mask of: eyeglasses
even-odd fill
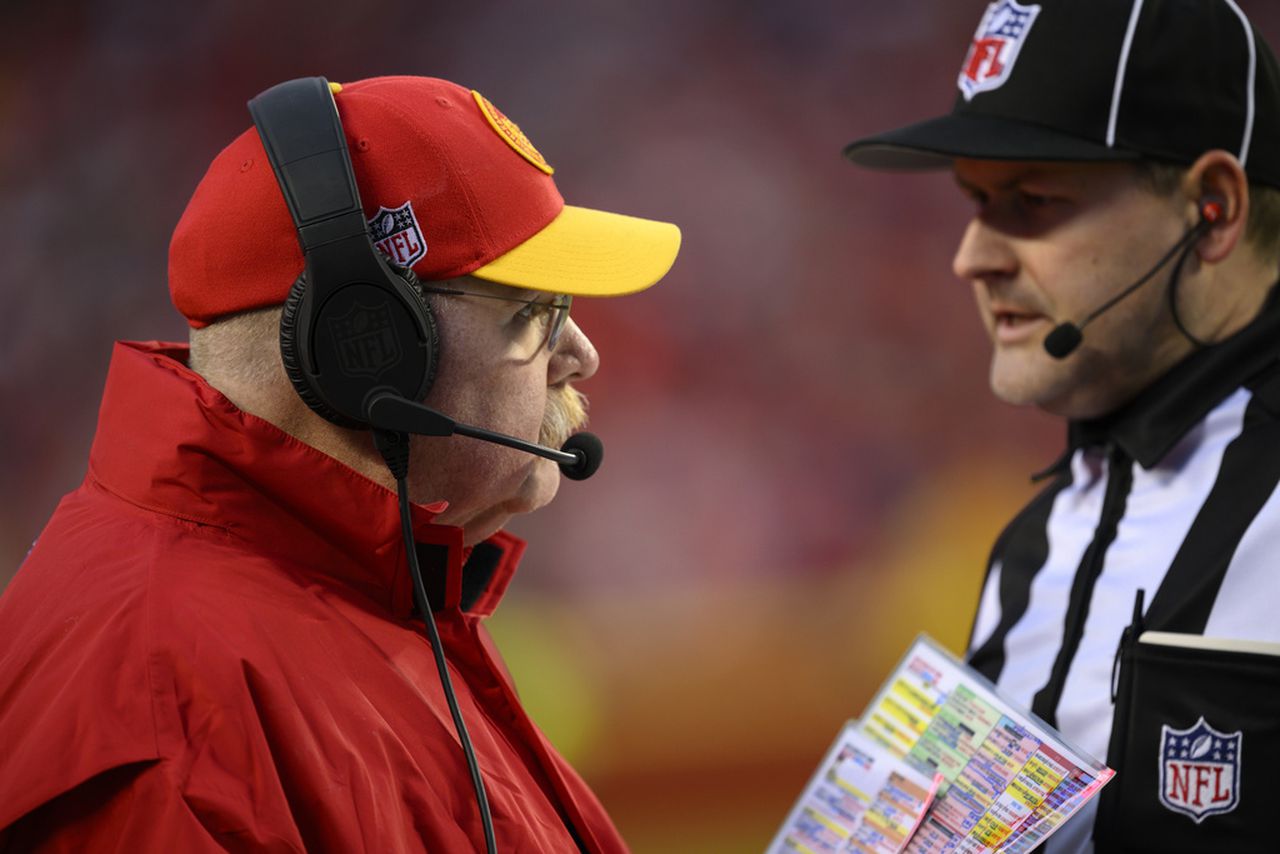
[[[522,303],[524,307],[516,315],[529,324],[544,324],[544,330],[546,346],[549,351],[554,351],[569,317],[572,301],[572,295],[556,294],[550,301],[542,301],[538,298],[527,299],[469,291],[420,285],[421,292],[452,296],[464,296],[500,300],[508,302]]]

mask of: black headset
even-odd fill
[[[374,398],[387,392],[410,401],[422,401],[433,384],[438,356],[438,336],[435,318],[411,270],[392,266],[374,246],[363,211],[348,148],[329,82],[321,76],[279,83],[249,101],[248,107],[294,222],[305,259],[305,269],[293,285],[283,307],[280,330],[281,359],[294,388],[312,410],[334,424],[350,428],[370,428],[369,407]]]
[[[249,101],[248,106],[294,222],[306,264],[284,303],[280,331],[282,361],[295,390],[312,410],[338,426],[373,429],[374,440],[396,479],[403,537],[417,606],[428,632],[435,662],[472,780],[487,852],[496,852],[495,834],[485,787],[452,684],[419,565],[412,530],[407,484],[408,435],[373,423],[374,402],[407,405],[410,420],[426,417],[429,426],[418,431],[447,436],[456,430],[452,420],[414,404],[425,397],[434,380],[438,346],[436,322],[411,270],[390,265],[374,246],[363,211],[345,137],[329,82],[320,76],[279,83]]]
[[[1226,209],[1226,201],[1220,195],[1209,193],[1200,198],[1197,205],[1199,214],[1198,222],[1187,230],[1169,250],[1139,279],[1116,293],[1077,324],[1069,321],[1058,323],[1043,340],[1043,348],[1053,359],[1064,359],[1076,350],[1083,341],[1083,330],[1096,319],[1112,309],[1117,304],[1148,282],[1176,255],[1177,259],[1169,278],[1166,292],[1171,316],[1180,332],[1196,347],[1207,347],[1210,342],[1200,340],[1188,330],[1178,311],[1176,296],[1182,269],[1197,240],[1206,234],[1220,222]]]

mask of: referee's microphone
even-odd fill
[[[1055,359],[1063,359],[1075,351],[1082,342],[1084,328],[1151,279],[1178,252],[1189,247],[1192,243],[1213,227],[1222,217],[1225,207],[1225,200],[1215,195],[1205,195],[1199,202],[1200,220],[1183,235],[1156,263],[1146,274],[1108,300],[1092,312],[1078,325],[1069,321],[1058,324],[1045,338],[1043,344],[1045,351]]]
[[[583,480],[593,475],[598,469],[603,459],[603,443],[593,433],[579,432],[570,437],[559,450],[523,440],[515,437],[458,422],[437,411],[388,391],[372,393],[365,407],[366,419],[375,430],[431,436],[446,436],[458,434],[516,449],[557,462],[563,474],[572,480]]]

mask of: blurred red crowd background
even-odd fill
[[[197,181],[216,152],[249,124],[245,100],[279,80],[320,73],[338,82],[394,72],[444,77],[481,91],[519,124],[552,163],[569,202],[675,222],[684,230],[683,251],[667,281],[634,298],[575,302],[575,316],[600,348],[603,369],[588,383],[594,428],[607,443],[607,462],[591,482],[565,485],[553,506],[512,526],[533,545],[493,626],[533,715],[592,782],[637,852],[762,850],[844,719],[857,715],[912,636],[923,630],[962,650],[990,540],[1031,491],[1027,475],[1055,457],[1063,430],[1050,418],[996,404],[985,389],[987,347],[966,288],[950,276],[950,256],[969,208],[946,175],[886,176],[856,170],[839,156],[847,140],[944,111],[982,3],[685,0],[432,3],[374,0],[358,4],[8,0],[0,30],[0,282],[5,300],[0,348],[0,586],[12,576],[60,496],[81,481],[112,340],[185,338],[185,324],[167,301],[167,239]],[[1280,43],[1280,7],[1239,0],[1267,37]]]

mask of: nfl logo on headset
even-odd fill
[[[407,268],[426,255],[427,246],[409,200],[395,209],[381,208],[367,220],[373,244],[382,251],[393,264]]]
[[[1178,730],[1162,725],[1160,761],[1160,801],[1168,809],[1188,815],[1198,824],[1211,815],[1230,812],[1239,805],[1242,732],[1224,734],[1208,725],[1203,716],[1189,729]]]
[[[958,80],[958,85],[966,100],[971,100],[975,94],[999,88],[1009,78],[1019,53],[1041,8],[1038,4],[1024,6],[1012,0],[1002,0],[989,4],[975,34]]]
[[[389,309],[386,305],[370,307],[356,303],[343,315],[333,318],[330,322],[330,331],[333,336],[338,356],[340,372],[349,377],[377,377],[400,360],[401,350]]]

